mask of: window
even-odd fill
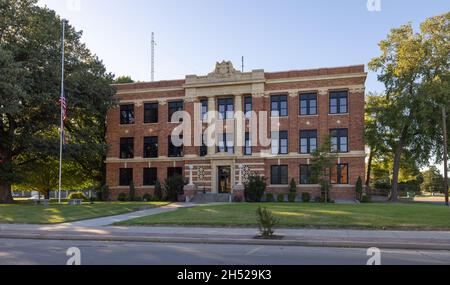
[[[287,95],[278,95],[274,96],[271,96],[271,116],[274,117],[284,117],[288,116],[288,110]]]
[[[157,158],[158,156],[158,137],[145,137],[144,140],[144,158]]]
[[[331,151],[334,152],[347,152],[349,151],[348,146],[348,129],[333,129],[335,130],[331,130]]]
[[[168,107],[169,108],[168,121],[171,122],[174,114],[179,111],[183,111],[184,106],[183,101],[177,101],[175,102],[169,102]]]
[[[148,104],[144,104],[144,123],[158,123],[158,110],[159,104],[157,103],[146,103]]]
[[[204,122],[206,122],[208,118],[207,119],[208,109],[208,102],[207,100],[203,100],[199,103],[201,103],[201,120]]]
[[[233,98],[228,98],[226,99],[218,99],[218,105],[219,119],[222,120],[233,119],[234,117],[234,102]]]
[[[182,157],[183,155],[183,145],[179,146],[175,146],[172,141],[172,137],[170,135],[168,138],[168,156],[171,157]],[[181,141],[183,138],[183,136],[180,136]]]
[[[177,176],[181,176],[181,177],[183,176],[182,171],[183,173],[183,169],[180,167],[169,167],[167,173],[167,178],[172,178]]]
[[[134,158],[134,138],[121,138],[120,141],[120,158],[123,159],[127,159]]]
[[[227,134],[220,134],[218,135],[219,139],[217,151],[220,153],[223,153],[234,154],[234,138],[233,134],[229,133]]]
[[[306,130],[304,131],[300,131],[300,153],[303,154],[309,154],[314,152],[317,148],[317,131],[315,130]]]
[[[337,164],[336,166],[332,168],[331,173],[331,183],[334,184],[348,184],[349,179],[348,176],[348,164]]]
[[[204,134],[202,137],[202,144],[200,148],[200,156],[203,157],[207,155],[208,153],[208,148],[206,144],[207,136]]]
[[[130,185],[133,180],[133,169],[129,168],[121,168],[119,171],[119,186],[130,186]]]
[[[252,117],[253,106],[252,105],[252,97],[249,96],[244,98],[244,110],[245,116],[248,120],[249,119]]]
[[[146,186],[153,186],[156,184],[157,178],[157,168],[144,168],[143,175],[143,185]]]
[[[286,131],[282,131],[280,132],[273,132],[272,135],[272,153],[273,155],[282,154],[288,154],[288,132]]]
[[[315,93],[309,93],[307,94],[301,94],[300,97],[300,115],[304,116],[309,115],[317,115],[317,94]]]
[[[251,135],[248,131],[246,134],[245,132],[245,142],[244,155],[252,155],[252,144]]]
[[[129,124],[133,124],[135,123],[134,110],[134,105],[121,105],[120,108],[120,124],[124,125]]]
[[[314,175],[313,173],[312,166],[310,165],[300,165],[300,184],[302,185],[306,185],[315,184],[317,183],[317,179]]]
[[[348,113],[348,92],[346,91],[336,91],[330,93],[330,114],[343,114]]]
[[[280,166],[272,166],[271,169],[271,184],[274,185],[287,185],[288,183],[288,166],[284,165]]]

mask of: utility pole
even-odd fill
[[[154,34],[154,32],[152,32],[151,37],[151,81],[154,82],[155,70],[155,48],[156,44]]]
[[[242,73],[244,73],[244,56],[242,56]]]
[[[442,108],[443,125],[444,147],[444,187],[445,195],[446,205],[449,206],[449,196],[448,169],[448,147],[447,126],[447,119],[446,108],[444,105]]]

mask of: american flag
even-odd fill
[[[66,144],[66,140],[64,124],[67,119],[67,102],[64,93],[62,93],[59,102],[61,106],[61,121],[62,119],[61,126],[62,127],[61,134],[63,139],[63,143]]]

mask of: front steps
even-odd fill
[[[200,203],[227,203],[231,201],[231,194],[225,194],[207,193],[197,193],[193,199],[189,202]]]

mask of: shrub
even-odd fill
[[[361,177],[358,177],[358,179],[356,183],[356,188],[357,200],[361,201],[362,199],[363,187],[363,183]]]
[[[258,175],[251,175],[245,185],[245,197],[246,201],[251,202],[261,202],[261,200],[263,196],[266,189],[266,184],[265,179]]]
[[[110,194],[109,187],[108,185],[104,185],[96,192],[97,198],[100,201],[108,201],[109,199]]]
[[[160,182],[158,181],[156,181],[155,186],[154,193],[154,197],[156,201],[162,201],[164,197],[163,198],[164,194],[163,196],[163,190]]]
[[[297,187],[295,179],[293,178],[290,183],[289,190],[290,193],[296,193],[297,191]]]
[[[277,200],[280,204],[281,203],[285,202],[285,195],[284,194],[280,194],[277,196]]]
[[[372,201],[372,197],[368,195],[364,195],[366,196],[362,196],[361,201],[361,203],[371,203]]]
[[[123,202],[127,201],[128,199],[128,197],[126,193],[120,193],[118,196],[117,200]]]
[[[266,196],[266,202],[274,202],[274,195],[271,193],[267,193]]]
[[[143,202],[144,201],[143,197],[139,196],[135,196],[135,198],[131,201],[138,202]]]
[[[291,203],[295,203],[296,201],[296,197],[297,197],[296,193],[292,193],[292,192],[288,194],[288,201]]]
[[[77,199],[80,200],[87,200],[87,197],[81,192],[77,192],[75,193],[70,193],[68,197],[69,200]]]
[[[311,201],[311,197],[310,193],[304,192],[306,193],[302,193],[302,201],[305,203],[309,203]]]
[[[134,181],[131,181],[130,185],[129,186],[129,200],[131,201],[135,201],[135,196],[136,190],[135,186]]]
[[[260,207],[258,207],[257,212],[257,221],[259,226],[260,234],[261,232],[261,237],[265,238],[269,238],[274,236],[274,233],[273,228],[278,222],[273,216],[272,212],[266,208]]]
[[[143,195],[143,200],[147,202],[152,201],[153,199],[153,197],[149,194],[147,193]]]
[[[321,203],[321,197],[318,196],[314,198],[314,202],[317,203]]]
[[[182,176],[177,175],[173,177],[166,179],[164,186],[164,188],[166,195],[167,200],[173,202],[177,202],[178,200],[178,196],[184,193],[184,188],[185,182]]]

